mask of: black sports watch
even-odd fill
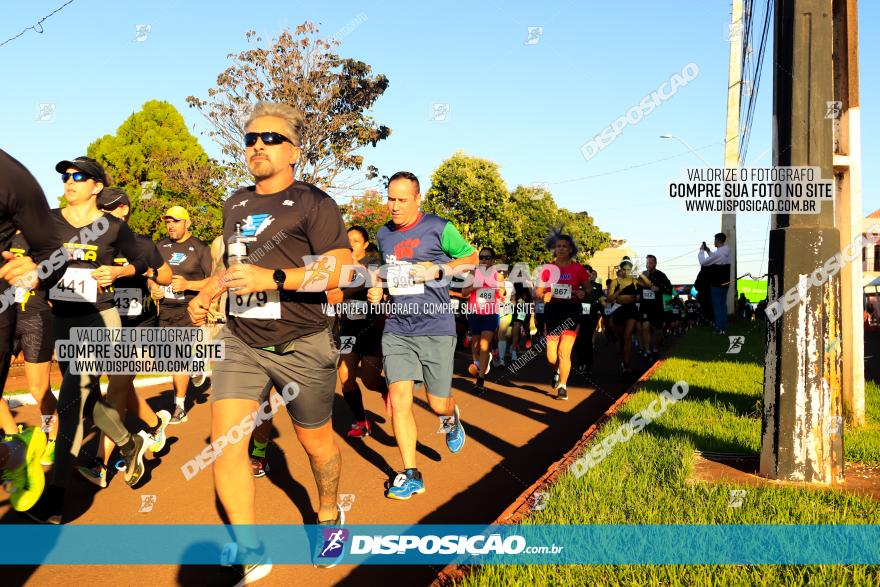
[[[286,273],[281,269],[276,269],[273,273],[273,279],[276,284],[279,291],[283,290],[286,279]]]

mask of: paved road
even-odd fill
[[[471,379],[464,376],[469,358],[464,352],[457,353],[454,385],[469,440],[461,454],[449,454],[436,416],[427,411],[422,390],[415,413],[419,431],[419,466],[427,483],[427,492],[403,503],[383,497],[383,484],[401,464],[380,395],[365,391],[365,407],[375,424],[373,436],[363,441],[348,441],[344,437],[352,418],[340,393],[337,397],[334,425],[344,461],[340,492],[355,495],[347,520],[353,523],[490,523],[578,440],[586,428],[637,378],[638,372],[624,380],[617,373],[617,360],[612,348],[601,341],[592,378],[571,377],[568,403],[550,397],[550,369],[542,355],[514,373],[504,367],[490,374],[486,392],[475,394]],[[224,522],[208,470],[186,481],[180,466],[200,452],[208,442],[210,413],[207,392],[200,395],[187,423],[169,428],[169,443],[162,453],[149,457],[145,482],[132,491],[121,479],[113,479],[107,489],[99,490],[74,472],[65,513],[65,523],[84,524],[109,523],[175,524]],[[267,477],[257,481],[257,518],[260,523],[293,524],[314,523],[317,494],[304,451],[297,442],[289,418],[280,417],[275,420],[276,436],[268,454],[271,471]],[[45,566],[2,569],[4,585],[73,585],[78,584],[139,585],[204,585],[210,582],[211,567],[147,566]],[[259,585],[363,585],[384,579],[407,585],[427,585],[440,568],[422,567],[341,566],[326,571],[307,566],[279,566]],[[139,390],[156,409],[172,405],[170,385]],[[11,510],[5,500],[0,503],[0,523],[25,523],[25,518]],[[150,513],[139,513],[143,495],[155,495],[155,505]],[[19,408],[21,418],[38,421],[34,407]],[[84,463],[95,450],[94,433],[83,450]]]

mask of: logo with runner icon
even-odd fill
[[[254,237],[260,234],[274,221],[274,217],[270,214],[247,215],[241,228],[243,237]]]
[[[184,262],[187,257],[186,254],[178,252],[174,252],[168,262],[170,266],[171,265],[177,266]]]
[[[317,558],[327,558],[334,559],[339,557],[343,554],[345,542],[348,540],[349,532],[347,529],[335,528],[322,529],[323,535],[323,546]]]
[[[353,350],[356,340],[356,336],[340,336],[340,346],[339,350],[340,354],[349,354]]]

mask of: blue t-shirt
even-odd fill
[[[397,227],[390,221],[377,231],[377,243],[384,263],[389,266],[385,278],[392,301],[392,311],[387,318],[384,331],[403,336],[456,336],[454,313],[449,306],[449,285],[431,284],[416,284],[409,278],[409,270],[412,265],[427,261],[440,264],[471,255],[475,251],[464,239],[452,223],[433,214],[421,214],[415,222],[405,227]]]

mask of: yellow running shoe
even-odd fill
[[[41,496],[45,485],[44,473],[40,461],[46,449],[47,441],[45,433],[37,427],[28,427],[21,432],[10,436],[9,440],[13,442],[18,441],[26,451],[24,463],[15,469],[8,469],[3,472],[3,480],[10,484],[10,502],[15,511],[25,511],[31,508]]]
[[[55,440],[47,440],[46,448],[41,458],[41,465],[46,466],[50,466],[54,465],[55,459]]]

